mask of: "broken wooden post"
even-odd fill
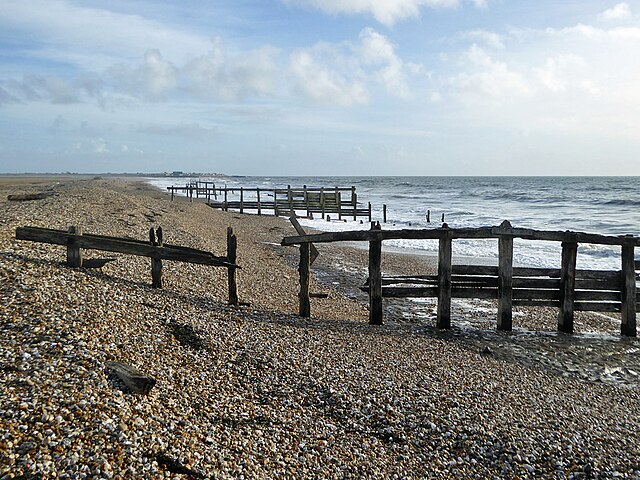
[[[75,239],[69,238],[67,242],[67,266],[74,268],[82,266],[82,251]],[[68,226],[68,233],[76,235],[82,235],[82,231],[81,227],[73,226]]]
[[[310,204],[309,197],[307,189],[307,185],[303,185],[304,200],[307,213],[307,218],[311,218],[312,217],[312,213],[310,211]]]
[[[320,202],[322,219],[325,219],[325,202],[324,187],[321,187],[320,190]]]
[[[237,259],[237,239],[233,232],[232,227],[227,227],[227,262],[235,265],[227,267],[228,273],[228,294],[229,298],[228,303],[231,305],[238,305],[238,300],[236,270],[235,264]]]
[[[342,212],[341,199],[341,195],[338,187],[336,185],[335,190],[336,204],[338,212],[338,218],[340,222],[342,219]]]
[[[299,273],[300,292],[299,290],[299,316],[309,318],[310,316],[310,298],[309,294],[310,272],[310,243],[300,243],[300,250]]]
[[[371,202],[368,202],[368,219],[370,223],[372,220],[372,207]]]
[[[156,379],[152,376],[144,375],[143,373],[131,366],[120,362],[107,362],[106,365],[107,369],[114,373],[132,392],[139,394],[148,394],[156,383]]]
[[[225,184],[224,193],[224,211],[228,211],[228,202],[227,200],[228,190]]]
[[[621,327],[621,334],[626,336],[637,337],[636,318],[636,310],[637,294],[634,251],[634,245],[631,243],[622,245],[622,304]],[[631,234],[629,237],[633,237]]]
[[[385,204],[383,204],[383,223],[387,223],[387,205]]]
[[[240,212],[241,214],[244,213],[244,192],[243,187],[240,187]]]
[[[512,331],[513,280],[513,237],[510,233],[512,228],[511,223],[505,220],[500,226],[500,230],[503,232],[499,237],[498,292],[498,302],[497,325],[497,330]]]
[[[445,222],[442,226],[443,230],[440,237],[439,242],[438,271],[438,291],[437,314],[437,328],[450,328],[451,324],[451,304],[452,282],[451,278],[452,274],[452,234],[449,230],[448,226]]]
[[[575,290],[576,276],[576,267],[578,244],[574,241],[564,241],[562,245],[560,281],[560,310],[558,320],[558,330],[565,333],[573,333],[574,323]]]
[[[355,191],[355,187],[353,185],[352,187],[352,194],[353,214],[353,220],[356,221],[357,219],[357,195]]]
[[[152,284],[152,288],[162,288],[162,260],[159,258],[151,257],[151,268]],[[158,227],[157,231],[155,234],[153,228],[150,228],[149,233],[149,238],[151,246],[158,246],[162,247],[163,242],[162,233],[162,228]],[[157,232],[157,240],[156,238],[156,234]]]
[[[383,325],[382,283],[381,256],[382,241],[379,240],[369,241],[369,301],[370,305],[369,324],[374,325]],[[381,230],[380,224],[371,222],[371,230]]]

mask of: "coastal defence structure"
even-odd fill
[[[310,246],[314,243],[346,241],[369,241],[369,277],[363,288],[369,295],[369,324],[383,324],[383,297],[392,298],[437,297],[437,328],[451,328],[451,298],[493,299],[497,301],[497,330],[512,330],[512,311],[514,306],[550,306],[559,308],[558,331],[573,333],[575,311],[619,312],[621,316],[621,334],[625,336],[637,336],[636,315],[639,308],[637,289],[639,261],[635,261],[635,248],[640,246],[640,236],[614,236],[566,231],[544,231],[512,227],[508,221],[493,227],[451,229],[444,223],[441,228],[423,229],[382,230],[379,223],[373,224],[370,230],[332,232],[286,237],[280,243],[285,246],[300,245],[300,271],[299,316],[310,317],[309,275],[310,269]],[[390,239],[435,239],[439,241],[438,267],[437,275],[383,276],[381,268],[382,242]],[[560,269],[513,267],[513,238],[529,240],[561,242],[562,249]],[[498,239],[498,266],[452,265],[452,241],[456,239]],[[579,244],[613,245],[621,247],[621,270],[577,270],[576,265]]]
[[[123,238],[89,234],[83,234],[82,229],[76,226],[70,226],[67,231],[28,226],[16,228],[16,239],[67,246],[67,267],[99,268],[116,259],[90,259],[84,258],[83,249],[88,249],[121,253],[132,255],[149,257],[151,261],[152,288],[162,288],[162,260],[168,260],[222,267],[226,267],[228,271],[228,292],[229,304],[234,305],[238,304],[236,269],[242,268],[236,264],[237,256],[237,239],[231,227],[227,227],[227,256],[217,256],[209,252],[188,247],[163,244],[163,232],[161,227],[149,230],[149,242],[128,238]]]
[[[356,221],[360,216],[372,221],[372,207],[370,202],[365,206],[358,202],[358,198],[355,186],[345,187],[309,187],[305,185],[301,187],[273,188],[217,187],[211,182],[195,181],[182,186],[170,186],[166,188],[171,194],[171,200],[178,193],[183,193],[192,201],[194,197],[198,199],[203,198],[211,207],[226,210],[236,210],[243,214],[247,211],[255,211],[259,215],[263,214],[265,210],[270,211],[276,216],[291,216],[301,211],[306,213],[306,217],[311,218],[315,215],[320,215],[323,219],[332,214],[339,220],[346,218],[352,218]],[[386,206],[384,206],[385,218],[386,222]]]

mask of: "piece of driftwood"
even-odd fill
[[[156,383],[156,379],[154,377],[146,375],[133,367],[124,363],[118,362],[107,362],[106,365],[107,369],[114,373],[132,392],[139,394],[148,394]]]
[[[85,268],[100,268],[107,264],[108,263],[117,259],[115,258],[97,258],[95,259],[82,259],[82,267]]]
[[[7,196],[8,201],[27,201],[43,199],[53,195],[53,192],[42,192],[38,193],[34,193],[16,194],[11,194]]]

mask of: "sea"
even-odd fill
[[[217,186],[254,188],[313,187],[356,187],[359,202],[366,206],[369,201],[372,205],[373,220],[380,220],[383,229],[416,228],[439,228],[443,219],[451,228],[496,226],[508,219],[514,227],[548,230],[572,231],[613,235],[640,235],[640,177],[475,177],[381,176],[356,177],[334,176],[308,177],[215,175],[196,179],[212,182]],[[545,267],[560,267],[561,247],[559,243],[516,239],[514,243],[514,264],[518,266]],[[497,264],[498,250],[497,239],[482,240],[453,240],[454,262]],[[620,247],[580,244],[578,252],[578,268],[599,269],[620,269]],[[432,240],[390,240],[383,243],[383,249],[401,251],[414,254],[437,255],[438,243]],[[357,230],[371,228],[367,220],[328,221],[317,219],[300,219],[301,225],[323,231]],[[167,185],[183,186],[189,181],[197,178],[148,178],[150,183],[166,191]],[[382,223],[383,204],[387,206],[387,223]],[[429,211],[431,222],[426,222]]]

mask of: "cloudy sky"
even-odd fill
[[[0,0],[0,172],[150,172],[178,170],[270,175],[640,175],[640,1],[542,0],[199,0],[176,2],[171,0]]]

